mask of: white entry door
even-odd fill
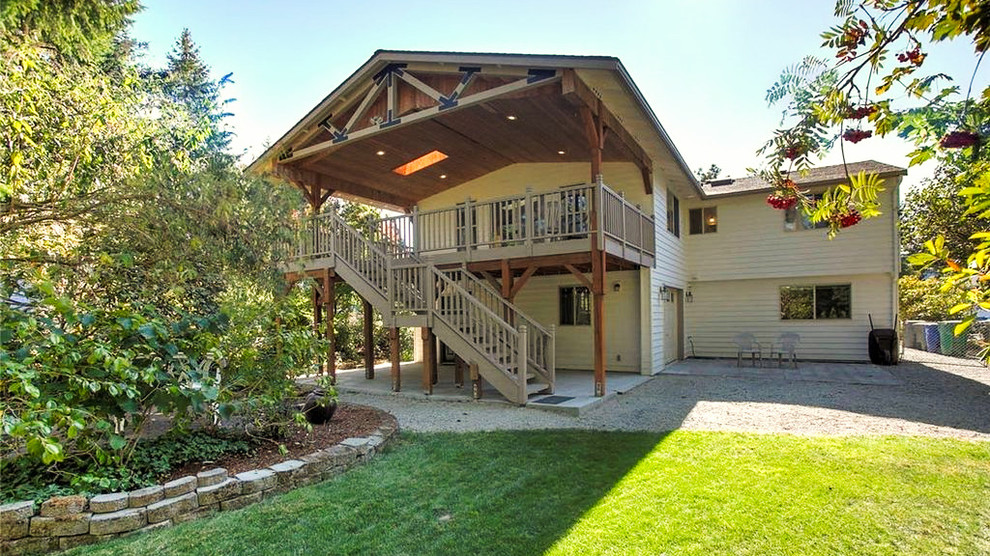
[[[683,335],[682,331],[683,323],[682,305],[683,299],[682,290],[669,288],[671,293],[669,301],[663,301],[664,323],[664,363],[668,364],[683,358]]]

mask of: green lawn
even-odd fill
[[[911,438],[808,438],[778,435],[678,432],[669,435],[554,431],[407,435],[388,454],[333,481],[301,489],[247,509],[95,547],[85,547],[72,554],[414,554],[703,554],[990,554],[990,444]]]

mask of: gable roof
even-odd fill
[[[701,186],[666,132],[650,106],[618,58],[607,56],[587,56],[487,53],[378,50],[372,56],[248,166],[251,171],[263,171],[284,152],[310,134],[335,110],[339,110],[344,103],[353,101],[354,96],[382,69],[396,63],[427,64],[450,67],[465,66],[520,67],[576,70],[642,146],[660,169],[668,182],[682,191],[691,190],[700,194]]]
[[[863,172],[870,174],[876,174],[883,178],[907,175],[907,169],[878,162],[873,160],[812,168],[804,175],[794,172],[791,177],[798,185],[806,187],[835,185],[847,181],[847,175],[853,175]],[[702,183],[703,198],[715,198],[736,195],[766,192],[772,190],[772,186],[757,176],[749,176],[737,179],[719,179]]]

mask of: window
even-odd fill
[[[808,320],[847,319],[851,318],[851,285],[816,285],[814,286],[784,286],[780,288],[780,309],[781,319],[788,320]]]
[[[560,325],[591,325],[591,296],[588,287],[575,287],[560,287],[559,292]]]
[[[813,223],[800,207],[796,206],[787,209],[784,214],[784,227],[786,231],[807,230],[829,228],[829,223],[825,221]],[[817,200],[822,196],[818,195],[811,195],[812,200]]]
[[[667,231],[680,238],[679,207],[679,202],[678,198],[668,191],[667,196]]]
[[[705,208],[691,209],[689,213],[689,233],[693,235],[713,233],[717,232],[717,207],[709,207]]]

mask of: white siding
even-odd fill
[[[529,280],[515,298],[515,304],[528,315],[545,326],[556,325],[556,365],[558,369],[593,370],[593,326],[560,326],[559,321],[559,301],[558,288],[562,286],[577,286],[581,285],[572,274],[561,274],[546,276],[535,276]],[[639,372],[641,356],[640,333],[640,293],[639,274],[636,270],[607,273],[605,301],[606,365],[607,371],[620,371]],[[614,286],[618,282],[621,291],[615,293]]]
[[[687,286],[687,270],[684,239],[686,232],[686,215],[684,199],[680,199],[681,213],[680,217],[681,229],[681,238],[667,231],[667,185],[659,171],[654,177],[654,202],[656,250],[656,262],[650,273],[651,284],[649,298],[651,312],[650,333],[652,349],[649,365],[644,365],[643,374],[651,374],[661,371],[664,366],[664,310],[673,310],[673,304],[660,302],[660,289],[665,285],[685,290]]]
[[[774,341],[781,332],[796,332],[802,336],[797,355],[801,359],[868,361],[867,338],[870,327],[867,315],[871,314],[877,328],[889,328],[894,310],[891,294],[895,278],[890,274],[873,274],[868,275],[834,275],[811,277],[696,282],[692,284],[693,302],[684,305],[687,333],[694,345],[695,354],[700,357],[736,357],[736,349],[731,339],[739,332],[752,332],[761,343]],[[779,289],[782,285],[816,285],[851,284],[852,319],[820,320],[781,320],[779,310]],[[687,356],[691,356],[691,343],[686,345]]]
[[[895,203],[898,179],[890,180],[881,200],[884,215],[864,221],[843,231],[832,241],[825,239],[825,230],[785,231],[784,226],[784,212],[765,205],[766,193],[681,204],[686,217],[690,208],[716,206],[718,213],[718,230],[713,234],[687,235],[687,218],[682,219],[689,275],[692,281],[761,278],[765,277],[814,276],[833,274],[859,274],[897,272],[897,249],[894,225],[896,218]]]

